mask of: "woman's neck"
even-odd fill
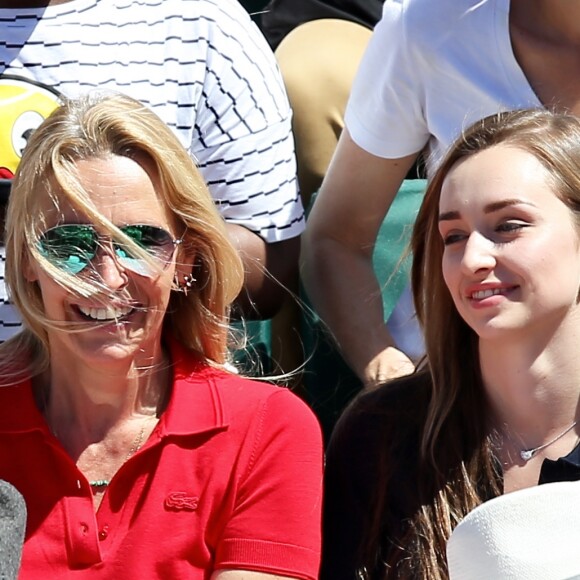
[[[159,352],[146,359],[107,369],[96,369],[84,364],[80,361],[66,365],[52,365],[46,373],[35,380],[34,384],[38,402],[45,415],[49,425],[53,431],[74,431],[86,433],[87,438],[98,438],[122,421],[130,417],[160,414],[166,402],[171,380],[169,359],[159,346]]]
[[[522,340],[514,340],[507,343],[498,344],[484,342],[480,343],[480,360],[483,380],[496,420],[497,426],[506,425],[521,436],[530,446],[542,441],[546,434],[568,425],[579,416],[580,384],[580,359],[574,349],[563,347],[559,348],[554,344],[544,348],[539,345],[531,347]]]

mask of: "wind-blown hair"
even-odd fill
[[[413,253],[412,282],[416,312],[424,332],[427,357],[420,371],[385,388],[396,392],[411,388],[420,396],[398,397],[410,408],[385,410],[382,459],[386,466],[378,477],[368,536],[362,548],[364,562],[371,578],[447,578],[446,543],[454,528],[464,516],[484,501],[502,493],[501,473],[493,456],[492,443],[495,436],[490,427],[490,409],[483,385],[478,354],[478,337],[459,315],[443,277],[442,264],[444,245],[438,229],[439,205],[442,186],[448,174],[458,161],[498,145],[513,147],[531,153],[546,169],[555,192],[572,211],[580,228],[580,119],[574,116],[542,110],[525,110],[497,114],[477,122],[463,133],[453,145],[430,181],[414,227],[411,244]],[[417,469],[411,480],[404,485],[413,487],[413,512],[395,534],[384,530],[389,510],[387,495],[392,485],[388,467],[402,444],[396,435],[410,431],[408,426],[400,423],[404,421],[416,424],[417,442],[420,448]]]
[[[58,284],[73,294],[87,296],[103,290],[96,282],[65,273],[46,260],[39,250],[39,237],[46,229],[46,207],[58,209],[60,200],[65,200],[74,208],[85,215],[102,230],[123,240],[135,254],[155,264],[151,258],[98,211],[81,185],[76,167],[77,161],[114,156],[127,156],[141,165],[156,178],[157,194],[171,217],[177,231],[184,234],[176,256],[190,254],[195,257],[194,274],[197,280],[188,293],[172,291],[164,322],[164,331],[211,363],[223,364],[227,352],[228,320],[229,307],[243,284],[243,268],[237,252],[229,240],[225,225],[194,162],[165,123],[141,103],[126,96],[111,94],[93,96],[67,101],[53,112],[32,135],[26,147],[12,184],[6,220],[6,282],[9,294],[25,322],[24,329],[0,347],[0,372],[18,379],[36,374],[46,368],[49,358],[47,328],[58,328],[66,332],[81,332],[45,317],[39,285],[28,280],[25,274],[28,265],[37,261]],[[24,359],[23,353],[29,353],[25,368],[14,368],[14,361]]]

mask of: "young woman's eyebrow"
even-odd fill
[[[440,213],[438,219],[439,222],[455,220],[460,219],[460,212],[455,210],[451,211]]]
[[[484,213],[489,214],[504,209],[504,208],[516,205],[528,205],[533,207],[537,207],[531,202],[516,198],[511,199],[507,199],[487,204],[484,208]],[[459,211],[455,210],[439,213],[438,221],[440,222],[460,219],[461,215]]]
[[[504,208],[516,205],[528,205],[533,207],[537,206],[532,202],[517,198],[512,198],[499,201],[488,204],[484,207],[484,212],[487,214],[504,209]]]

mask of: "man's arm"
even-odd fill
[[[244,264],[245,274],[245,283],[235,302],[234,317],[242,316],[246,319],[269,318],[276,314],[287,292],[286,287],[294,288],[298,274],[298,260],[300,248],[300,240],[298,236],[287,240],[269,243],[243,226],[227,223],[228,232],[233,243],[240,253]]]
[[[237,299],[234,315],[250,318],[269,318],[281,307],[285,293],[284,286],[295,285],[298,269],[299,237],[304,227],[304,213],[298,192],[290,107],[274,56],[262,35],[238,2],[204,2],[203,17],[198,24],[207,42],[205,74],[196,111],[194,138],[191,145],[191,154],[195,158],[212,195],[244,262],[246,272],[244,288]]]
[[[346,360],[368,387],[387,379],[413,371],[413,365],[407,357],[393,346],[393,341],[385,325],[380,286],[373,269],[372,258],[374,246],[381,224],[405,176],[418,156],[414,154],[398,159],[385,159],[372,155],[356,145],[345,128],[342,134],[330,167],[308,220],[302,244],[302,274],[304,283],[315,308],[332,332]]]

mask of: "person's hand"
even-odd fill
[[[372,390],[389,380],[399,377],[408,375],[414,372],[415,367],[412,361],[402,352],[394,347],[387,347],[372,359],[365,370],[364,382],[365,386],[365,390]]]

